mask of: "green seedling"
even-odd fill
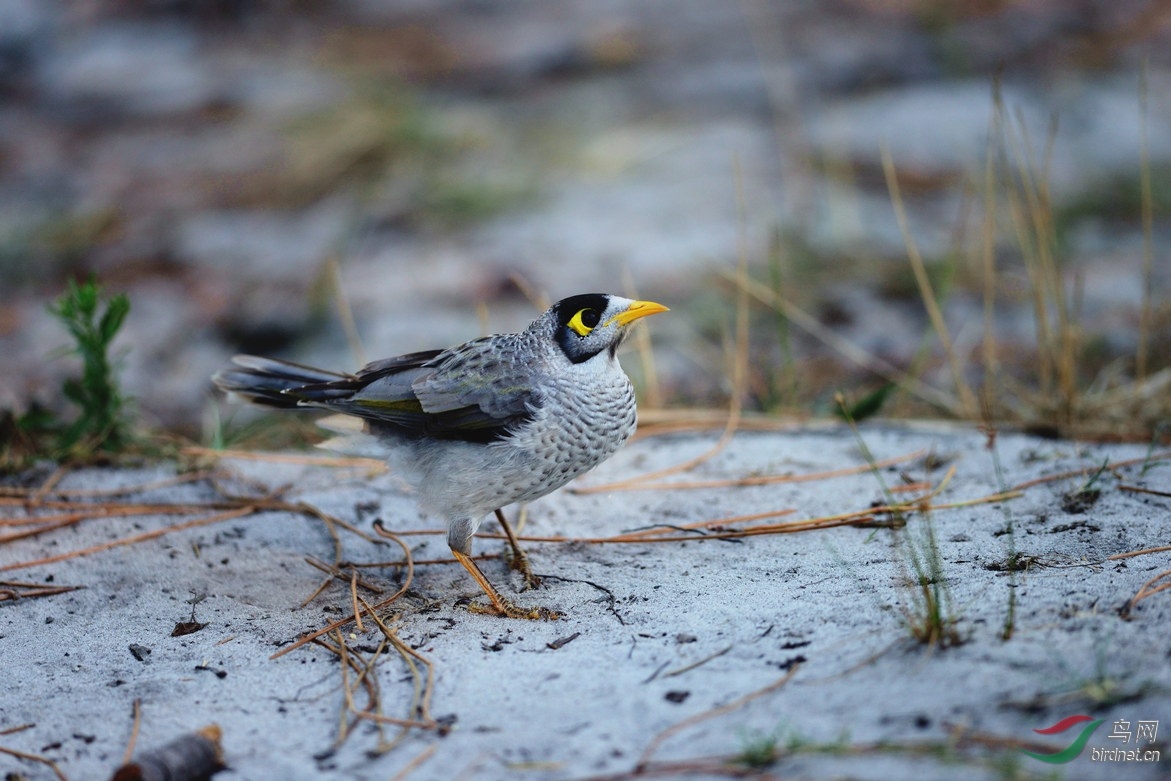
[[[1069,513],[1084,513],[1097,501],[1101,494],[1101,489],[1096,487],[1096,484],[1110,462],[1107,458],[1098,469],[1078,488],[1063,495],[1061,503],[1062,509]]]
[[[1171,424],[1167,421],[1161,421],[1155,428],[1146,452],[1140,473],[1140,477],[1145,476],[1148,470],[1164,460],[1154,457],[1156,449],[1164,436],[1171,430]]]
[[[924,510],[922,522],[912,529],[905,523],[905,513],[900,509],[891,509],[892,518],[904,522],[890,525],[893,547],[897,552],[904,570],[904,579],[910,605],[902,608],[902,621],[909,634],[920,644],[944,648],[962,644],[966,640],[958,628],[959,612],[953,605],[930,513]],[[879,483],[888,507],[895,508],[899,505],[883,479],[876,460],[862,438],[852,415],[839,394],[837,398],[838,406],[850,427],[873,474]],[[907,510],[918,509],[910,506]]]
[[[736,764],[758,769],[769,767],[777,762],[781,754],[778,748],[778,736],[774,734],[767,734],[755,731],[742,735],[742,747],[734,760]]]
[[[77,408],[77,415],[73,421],[57,429],[56,455],[116,451],[126,444],[129,423],[125,408],[125,400],[118,385],[115,368],[110,356],[110,348],[130,309],[129,299],[123,293],[104,299],[97,283],[91,280],[80,285],[70,281],[65,292],[49,305],[49,312],[65,326],[75,342],[66,352],[79,356],[82,362],[82,376],[68,378],[61,387],[65,398]]]
[[[848,407],[848,409],[839,407],[837,411],[838,416],[844,419],[851,419],[855,421],[861,421],[874,416],[879,412],[893,391],[897,390],[897,385],[892,382],[888,382],[866,395],[861,399]]]
[[[1015,629],[1017,578],[1017,572],[1027,567],[1035,557],[1022,556],[1018,551],[1016,546],[1014,517],[1008,503],[1001,503],[1001,510],[1005,518],[1007,534],[1007,555],[1005,559],[1005,570],[1008,574],[1009,578],[1005,619],[1001,631],[1001,639],[1007,641],[1013,636]],[[993,462],[998,490],[1005,494],[1009,488],[996,444],[996,430],[986,423],[988,433],[989,431],[987,446]]]
[[[790,319],[779,309],[773,309],[773,320],[776,338],[780,350],[780,366],[779,373],[768,374],[769,383],[772,387],[771,400],[774,405],[796,407],[799,393],[798,371],[794,356]],[[783,295],[786,283],[785,244],[779,228],[774,227],[769,245],[767,258],[771,287],[778,296]]]

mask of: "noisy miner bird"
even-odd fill
[[[354,374],[342,374],[272,359],[241,355],[212,379],[223,391],[254,403],[283,408],[321,408],[352,417],[326,419],[322,424],[351,435],[324,444],[333,449],[379,455],[416,489],[421,510],[445,519],[450,550],[491,599],[491,606],[472,605],[476,611],[517,618],[556,618],[556,614],[543,608],[525,609],[510,603],[494,588],[471,557],[471,539],[487,513],[495,512],[513,547],[512,565],[533,581],[527,562],[500,508],[515,503],[532,501],[553,491],[612,456],[636,430],[636,404],[633,388],[615,356],[632,322],[668,309],[660,304],[605,294],[583,294],[560,300],[520,333],[491,335],[442,350],[423,351],[373,362]]]

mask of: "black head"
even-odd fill
[[[615,295],[594,293],[577,295],[561,300],[551,308],[548,314],[552,317],[555,340],[570,361],[574,363],[581,363],[607,351],[613,356],[627,334],[629,324],[642,317],[667,310],[662,305],[620,297]]]

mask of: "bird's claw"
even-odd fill
[[[508,563],[510,570],[518,572],[522,575],[524,586],[523,590],[533,589],[541,585],[541,578],[533,572],[527,555],[523,551],[517,550],[511,553],[508,557]]]
[[[499,604],[486,604],[474,602],[468,604],[468,610],[473,613],[491,615],[517,619],[534,620],[556,620],[560,618],[560,614],[550,609],[543,607],[524,608],[502,599]]]

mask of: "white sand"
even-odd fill
[[[1063,495],[1083,484],[1083,476],[1045,483],[1008,502],[934,511],[932,517],[951,601],[967,643],[947,650],[923,650],[902,625],[912,594],[899,585],[907,570],[886,529],[844,527],[791,534],[665,544],[528,544],[542,588],[519,595],[499,559],[482,563],[486,573],[520,604],[541,604],[565,613],[557,622],[523,622],[472,614],[456,602],[477,592],[457,565],[422,565],[394,623],[399,637],[435,663],[432,715],[455,723],[447,736],[416,729],[396,749],[374,758],[374,727],[360,724],[336,753],[341,677],[335,655],[310,644],[272,661],[269,656],[296,638],[350,612],[348,587],[336,582],[303,609],[297,608],[323,578],[303,557],[332,560],[332,540],[321,521],[293,513],[265,513],[35,568],[0,571],[0,579],[87,586],[69,594],[0,603],[0,730],[34,722],[33,728],[0,737],[0,746],[51,757],[72,781],[109,778],[130,737],[133,701],[143,702],[139,750],[153,748],[211,722],[221,725],[228,769],[219,779],[389,779],[425,750],[434,750],[410,779],[577,778],[630,771],[656,733],[773,683],[800,661],[788,684],[739,708],[681,731],[660,745],[655,761],[740,753],[766,734],[813,744],[890,742],[904,746],[946,742],[953,727],[1064,749],[1078,731],[1043,737],[1031,732],[1079,712],[1105,721],[1075,761],[1054,767],[1010,750],[963,749],[946,761],[909,752],[805,753],[781,760],[771,771],[781,777],[995,779],[1008,761],[1024,774],[1059,772],[1067,779],[1155,779],[1171,774],[1171,593],[1154,594],[1123,621],[1117,610],[1150,578],[1171,567],[1171,551],[1112,561],[1112,555],[1169,543],[1171,499],[1120,489],[1119,484],[1171,489],[1171,463],[1161,462],[1142,475],[1139,465],[1100,476],[1100,499],[1080,514],[1062,510]],[[576,494],[564,490],[530,506],[527,535],[610,536],[639,527],[792,509],[786,521],[860,510],[883,497],[873,473],[757,486]],[[368,531],[375,516],[398,530],[433,528],[386,476],[365,480],[352,471],[232,461],[226,465],[272,486],[293,484],[286,498],[309,502]],[[949,462],[928,474],[921,457],[881,471],[889,487],[908,477],[938,484],[951,464],[957,471],[935,502],[973,500],[1000,490],[985,439],[972,429],[866,426],[863,437],[878,460],[926,449]],[[810,473],[866,464],[845,427],[829,426],[786,433],[741,433],[719,454],[677,481]],[[1145,447],[1088,445],[1002,434],[996,446],[1008,484],[1145,455]],[[91,521],[0,547],[0,566],[77,549],[176,522],[176,517],[144,516]],[[574,485],[596,485],[681,462],[710,448],[716,434],[644,438]],[[1162,764],[1094,762],[1093,748],[1133,748],[1107,736],[1116,721],[1157,721]],[[413,691],[408,669],[393,652],[378,667],[385,714],[404,717]],[[89,469],[65,477],[60,490],[133,485],[171,473],[162,469]],[[988,568],[1006,560],[1011,542],[1033,562],[1017,576],[1015,634],[1002,641],[1011,577]],[[217,494],[204,482],[134,496],[139,501],[212,501]],[[401,555],[341,531],[346,558],[385,562]],[[49,768],[0,755],[0,769],[37,781],[54,777]],[[442,537],[406,537],[419,560],[448,556]],[[194,615],[208,626],[193,635],[170,637],[175,623],[191,620],[191,594],[205,595]],[[347,642],[368,652],[381,636],[369,622]],[[399,577],[390,568],[363,572],[369,580],[393,592]],[[498,540],[478,540],[476,552],[500,552]],[[144,663],[131,654],[131,644],[151,648]],[[909,533],[923,533],[923,515],[911,516]]]

